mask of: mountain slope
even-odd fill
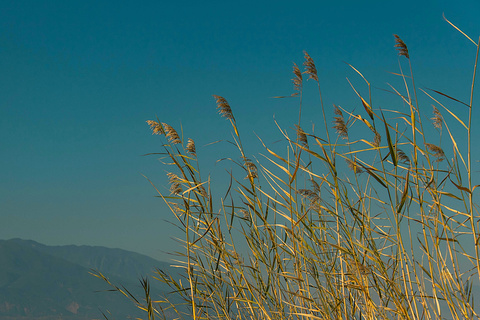
[[[142,297],[138,277],[150,275],[155,268],[170,269],[166,264],[138,254],[118,249],[110,249],[101,247],[71,246],[49,247],[36,242],[17,239],[11,240],[0,240],[0,319],[69,319],[73,320],[94,319],[103,319],[102,312],[111,313],[112,318],[119,319],[125,319],[146,316],[124,297],[117,292],[105,292],[109,287],[101,280],[90,274],[90,268],[97,269],[109,277],[112,282],[123,285],[131,291]],[[164,294],[161,285],[155,285],[158,281],[152,281],[153,295]]]
[[[138,282],[138,278],[153,274],[156,269],[164,270],[168,270],[178,275],[177,269],[170,267],[168,263],[159,261],[147,256],[137,253],[120,249],[115,249],[98,246],[77,246],[73,245],[57,246],[47,246],[31,240],[13,239],[11,241],[30,247],[38,251],[60,258],[88,269],[98,270],[111,277],[118,277],[124,280],[129,281]]]

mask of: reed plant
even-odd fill
[[[404,83],[401,88],[390,87],[391,95],[404,106],[398,110],[386,110],[372,101],[371,85],[361,72],[349,65],[364,85],[351,88],[359,98],[357,112],[333,105],[333,119],[323,103],[319,77],[314,61],[306,52],[302,70],[294,63],[293,70],[294,99],[298,99],[298,121],[286,129],[278,127],[286,148],[281,152],[261,142],[267,155],[255,158],[248,153],[234,115],[235,109],[222,96],[214,96],[219,114],[231,124],[233,141],[239,153],[230,157],[234,168],[229,174],[230,184],[221,197],[213,193],[211,187],[215,182],[201,175],[194,140],[180,136],[173,127],[158,120],[146,122],[163,141],[162,159],[168,169],[169,192],[157,190],[183,231],[183,251],[175,263],[184,270],[184,277],[178,279],[160,270],[155,275],[156,279],[168,285],[174,293],[182,297],[184,304],[172,303],[168,297],[153,297],[148,290],[148,281],[142,281],[146,294],[143,300],[135,298],[123,289],[116,287],[146,311],[149,319],[164,318],[173,311],[177,319],[480,319],[475,299],[479,293],[479,212],[474,200],[476,189],[472,167],[472,115],[479,44],[463,34],[477,46],[469,102],[464,102],[436,90],[421,90],[431,101],[430,106],[420,105],[411,62],[413,55],[399,36],[393,37],[400,61],[400,71],[394,74]],[[309,132],[302,127],[302,107],[303,83],[308,80],[316,82],[323,121],[321,133]],[[453,109],[459,106],[468,109],[468,116],[463,120]],[[439,134],[429,136],[433,129]],[[461,130],[450,130],[460,125]]]

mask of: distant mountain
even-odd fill
[[[142,291],[139,280],[140,277],[151,276],[156,268],[164,270],[178,277],[178,270],[170,267],[165,263],[140,254],[123,250],[86,246],[47,246],[31,240],[13,239],[9,240],[0,240],[0,320],[39,320],[62,319],[71,320],[104,319],[102,312],[112,319],[133,319],[137,317],[145,318],[146,314],[118,292],[106,292],[111,288],[103,281],[91,275],[91,269],[99,270],[117,285],[122,285],[141,298]],[[166,294],[168,288],[153,279],[151,292],[154,297]]]
[[[120,249],[115,249],[98,246],[88,246],[84,245],[80,246],[71,245],[59,246],[48,246],[31,240],[11,239],[10,241],[24,245],[41,252],[60,258],[88,269],[93,269],[98,270],[111,277],[117,277],[127,281],[137,282],[140,277],[153,274],[156,269],[169,270],[173,272],[178,271],[170,267],[169,263],[159,261],[145,255]]]

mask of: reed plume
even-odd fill
[[[164,129],[165,135],[169,140],[172,144],[177,144],[181,143],[181,141],[178,134],[174,128],[166,123],[162,123],[162,125]]]
[[[180,179],[175,173],[172,173],[170,172],[166,174],[169,179],[170,186],[170,190],[169,188],[171,194],[178,195],[183,191],[181,186]]]
[[[149,125],[152,130],[152,134],[156,134],[160,135],[164,134],[164,131],[162,127],[158,122],[151,120],[146,120],[147,124]]]
[[[321,189],[320,191],[320,186],[314,179],[310,179],[308,180],[312,183],[313,189],[313,190],[316,194],[320,195]]]
[[[441,114],[438,109],[434,106],[433,107],[433,116],[431,119],[433,123],[433,126],[438,129],[442,129],[443,125],[443,118]]]
[[[398,160],[404,163],[409,164],[410,164],[410,160],[409,158],[401,149],[397,148],[397,156]]]
[[[213,95],[216,101],[217,107],[221,116],[231,120],[234,120],[233,114],[230,106],[226,99],[222,97],[217,95]]]
[[[299,125],[295,124],[296,132],[297,136],[297,140],[298,140],[300,144],[307,148],[308,148],[308,143],[307,136],[303,130]]]
[[[304,74],[305,73],[309,76],[308,79],[312,79],[318,82],[319,81],[318,79],[317,70],[315,64],[313,60],[310,56],[305,50],[304,53],[305,60],[304,64],[305,68]]]
[[[409,56],[408,49],[405,43],[400,38],[398,35],[394,34],[396,44],[395,45],[398,51],[398,55],[401,56],[405,56],[408,60],[409,58]]]
[[[334,114],[338,116],[334,117],[334,122],[333,120],[334,125],[333,127],[336,131],[338,135],[344,139],[348,139],[348,129],[346,123],[345,123],[342,111],[335,105],[334,106]]]
[[[381,136],[375,129],[374,134],[374,139],[373,144],[375,147],[379,147],[381,142]]]
[[[301,92],[303,83],[303,79],[302,74],[298,66],[294,62],[293,71],[294,77],[292,80],[292,81],[294,85],[294,90],[298,92],[294,92],[291,96],[295,96],[299,94]]]
[[[346,163],[350,170],[355,171],[353,172],[357,174],[362,173],[365,171],[357,164],[356,160],[354,161],[348,158],[345,158]]]
[[[244,164],[246,169],[248,173],[247,178],[254,178],[252,179],[258,178],[258,171],[257,167],[252,161],[252,160],[245,157],[244,160]]]
[[[444,160],[445,158],[445,154],[442,148],[433,144],[427,143],[426,142],[426,146],[429,151],[433,152],[433,156],[437,158],[436,162],[437,161],[440,162]]]
[[[196,156],[196,149],[195,144],[193,140],[194,139],[189,138],[186,147],[186,151],[194,156]]]

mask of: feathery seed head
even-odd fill
[[[305,133],[301,127],[296,124],[295,125],[297,136],[297,138],[301,145],[302,145],[308,149],[308,144],[307,137]]]
[[[182,142],[181,141],[178,134],[174,128],[166,123],[162,123],[162,125],[164,129],[166,137],[168,138],[170,142],[174,144],[178,144]]]
[[[334,114],[339,116],[343,118],[343,114],[341,110],[334,104]]]
[[[433,112],[434,116],[430,119],[433,121],[433,125],[435,128],[442,129],[443,125],[443,118],[441,114],[438,109],[434,106],[433,107]]]
[[[235,264],[239,265],[243,265],[244,261],[240,254],[238,253],[234,250],[227,250],[228,254],[233,260]]]
[[[186,151],[194,156],[196,156],[196,149],[194,141],[190,138],[189,138],[187,143],[186,150]]]
[[[334,126],[332,127],[336,130],[337,134],[344,139],[348,139],[348,129],[344,120],[343,114],[341,110],[335,105],[334,106],[334,112],[337,116],[338,117],[334,117],[334,122],[333,120]]]
[[[350,169],[356,173],[363,173],[363,169],[358,165],[357,165],[356,161],[352,161],[351,159],[347,158],[345,158],[345,162],[346,161],[349,168]]]
[[[318,183],[313,179],[310,179],[310,180],[312,183],[313,188],[314,192],[317,192],[315,193],[320,194],[320,187]]]
[[[298,192],[302,195],[310,199],[311,202],[314,202],[320,200],[320,196],[317,192],[307,189],[299,189]]]
[[[258,178],[258,170],[256,165],[249,159],[245,157],[244,160],[245,167],[247,170],[248,174],[246,178],[254,178],[252,179]]]
[[[440,147],[433,144],[427,143],[425,144],[428,150],[434,153],[433,156],[437,158],[436,162],[437,161],[440,162],[444,160],[445,159],[445,155],[443,149]]]
[[[151,127],[152,131],[152,134],[160,134],[158,135],[164,134],[164,131],[162,127],[158,122],[151,120],[146,120],[147,124]]]
[[[178,203],[173,202],[169,202],[169,203],[173,208],[175,213],[176,213],[180,215],[184,213],[184,210],[180,207]]]
[[[381,136],[376,130],[375,133],[373,144],[375,147],[379,147],[381,142]]]
[[[348,262],[347,267],[349,271],[350,272],[355,274],[364,275],[371,273],[371,271],[369,267],[363,263],[362,263],[347,256],[347,259],[346,259]]]
[[[183,191],[181,186],[179,177],[176,174],[172,173],[167,173],[167,175],[169,179],[170,186],[170,190],[171,194],[179,195],[182,191]]]
[[[217,109],[219,109],[219,114],[220,112],[221,116],[231,120],[234,120],[233,114],[230,106],[226,99],[220,96],[214,95],[212,96],[216,99]]]
[[[408,49],[405,43],[400,38],[398,35],[394,34],[396,45],[395,43],[395,48],[397,48],[399,56],[405,56],[408,60],[409,58],[409,56]]]
[[[409,158],[401,149],[397,148],[397,156],[398,160],[407,164],[410,164],[411,162]]]
[[[309,200],[309,209],[319,210],[320,206],[319,205],[319,201],[321,200],[319,192],[307,189],[298,189],[297,192]]]
[[[243,219],[247,221],[251,221],[251,219],[250,215],[248,211],[244,209],[239,209],[239,213],[241,213],[240,218]]]
[[[302,195],[306,197],[311,197],[315,196],[315,192],[311,190],[307,189],[298,189],[298,191],[297,192]]]
[[[294,93],[291,96],[298,95],[302,88],[303,80],[302,74],[298,66],[294,63],[293,70],[294,76],[296,76],[292,79],[294,86],[294,90],[299,91]]]
[[[305,73],[309,75],[308,79],[312,79],[318,82],[319,81],[318,79],[317,70],[313,60],[305,50],[304,52],[305,60],[304,64],[305,68]]]

